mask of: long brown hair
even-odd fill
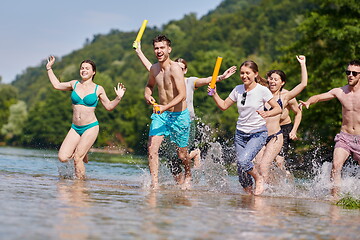
[[[250,60],[244,62],[240,65],[239,69],[241,69],[242,66],[248,67],[248,68],[252,69],[254,73],[258,73],[259,72],[258,67],[258,66],[254,61]],[[263,78],[258,74],[258,75],[255,79],[256,82],[264,86],[268,87],[268,83],[267,80]]]

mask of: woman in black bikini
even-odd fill
[[[268,136],[267,143],[255,158],[255,165],[260,173],[266,181],[269,179],[269,172],[271,164],[279,153],[282,147],[283,143],[283,136],[282,131],[280,126],[280,122],[281,114],[277,115],[266,119],[266,124],[268,131]],[[296,57],[300,64],[301,68],[301,83],[294,88],[290,91],[286,92],[281,92],[282,86],[286,83],[285,74],[280,70],[273,70],[268,72],[267,77],[267,81],[268,87],[272,93],[275,99],[281,107],[283,109],[287,107],[289,101],[297,96],[307,85],[308,78],[306,66],[305,56],[296,56]],[[265,110],[271,106],[265,104]]]

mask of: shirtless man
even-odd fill
[[[339,100],[342,105],[342,124],[340,133],[336,135],[334,140],[336,144],[334,148],[333,157],[331,176],[331,180],[333,184],[331,192],[334,197],[337,197],[340,189],[341,177],[341,171],[344,163],[352,153],[353,158],[360,163],[360,105],[358,102],[360,98],[360,60],[354,60],[349,63],[345,72],[347,76],[348,84],[342,87],[333,89],[325,93],[324,93],[310,97],[306,102],[300,101],[300,109],[303,105],[308,109],[310,105],[322,101],[327,101],[336,98]]]
[[[194,160],[194,168],[199,168],[201,164],[200,161],[200,156],[201,152],[199,148],[195,147],[194,143],[196,131],[196,124],[195,120],[196,118],[193,104],[194,92],[199,87],[207,85],[211,82],[212,78],[211,76],[206,78],[190,77],[184,77],[186,88],[186,96],[187,108],[188,108],[191,120],[190,125],[190,129],[189,148],[194,147],[196,149],[191,150],[188,157],[189,161]],[[137,48],[134,50],[142,63],[147,70],[150,71],[152,64],[147,58],[144,54],[141,49],[141,43],[137,41]],[[217,83],[228,78],[233,75],[236,71],[236,66],[233,66],[228,69],[221,75],[217,77]],[[183,72],[184,76],[185,76],[188,70],[187,66],[187,62],[182,58],[178,58],[173,60],[179,64]],[[297,104],[296,106],[299,112],[301,112]]]
[[[170,54],[172,50],[171,46],[171,42],[165,35],[159,35],[153,39],[154,52],[158,62],[151,66],[149,76],[144,95],[145,99],[148,104],[152,104],[156,102],[152,95],[155,85],[157,85],[159,100],[159,104],[160,114],[153,113],[151,117],[152,121],[150,128],[148,146],[148,158],[152,184],[152,188],[157,189],[159,186],[158,180],[159,160],[158,152],[161,144],[165,136],[177,145],[177,153],[179,158],[184,166],[185,173],[183,175],[180,167],[170,169],[176,182],[184,188],[189,188],[191,178],[190,163],[188,158],[187,149],[190,130],[190,116],[186,102],[186,89],[182,70],[179,64],[170,59]]]

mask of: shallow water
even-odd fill
[[[269,186],[263,196],[259,197],[245,195],[240,188],[235,176],[229,175],[223,167],[206,159],[202,170],[194,171],[193,189],[184,191],[179,189],[174,185],[166,167],[162,166],[160,172],[162,187],[159,191],[150,191],[148,170],[145,164],[110,163],[101,161],[107,155],[90,155],[90,162],[87,166],[87,181],[79,181],[67,178],[72,175],[72,164],[62,164],[58,162],[55,151],[0,147],[0,239],[246,239],[359,239],[360,231],[360,211],[347,209],[328,201],[329,194],[326,181],[329,173],[329,164],[319,167],[313,179],[297,179],[281,182],[276,189]],[[344,190],[355,197],[359,197],[358,176],[351,172],[351,165],[344,181]]]

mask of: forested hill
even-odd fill
[[[223,61],[220,73],[232,65],[239,66],[244,60],[251,59],[258,63],[262,77],[268,69],[283,69],[288,75],[287,89],[295,86],[300,80],[300,70],[295,55],[306,54],[309,74],[309,85],[299,98],[304,100],[310,95],[316,94],[346,83],[343,71],[348,61],[359,57],[360,15],[360,6],[355,1],[321,0],[224,0],[217,8],[200,18],[191,12],[179,20],[174,20],[160,27],[147,28],[142,39],[142,49],[151,61],[155,61],[151,43],[152,38],[161,33],[167,35],[173,42],[172,60],[180,56],[188,61],[189,69],[187,76],[210,77],[217,56],[223,56]],[[119,106],[112,112],[107,112],[102,106],[98,106],[96,112],[101,128],[96,147],[112,146],[125,148],[140,153],[146,151],[147,132],[151,108],[145,104],[143,97],[144,86],[147,80],[147,73],[131,47],[137,33],[112,30],[107,34],[94,35],[93,39],[85,41],[84,47],[65,56],[58,56],[53,69],[62,82],[79,78],[78,70],[80,62],[85,59],[93,59],[98,67],[95,82],[103,86],[111,99],[115,97],[113,87],[118,82],[124,83],[127,88],[126,94]],[[11,91],[19,91],[18,99],[26,103],[19,102],[10,108],[15,99],[0,100],[5,102],[0,118],[1,135],[0,140],[12,144],[48,147],[59,146],[71,125],[71,112],[70,92],[53,91],[46,73],[44,62],[37,67],[29,68],[13,82]],[[310,111],[305,112],[300,130],[304,140],[310,141],[317,134],[328,142],[339,128],[341,121],[341,110],[334,100],[330,104],[322,103]],[[217,129],[216,136],[224,140],[232,137],[236,124],[237,110],[234,106],[225,112],[218,111],[212,99],[207,96],[205,87],[196,91],[194,102],[196,113],[206,123]],[[223,97],[227,96],[234,86],[241,83],[237,73],[218,85],[218,91]]]

